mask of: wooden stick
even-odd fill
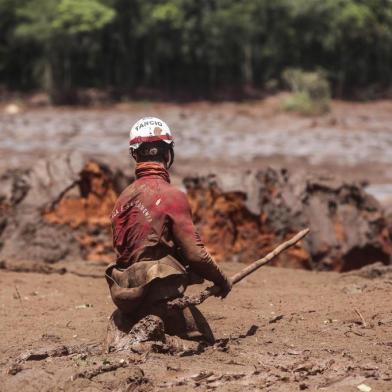
[[[355,313],[360,317],[363,327],[365,327],[366,329],[367,325],[367,324],[363,316],[358,309],[354,308]]]
[[[298,242],[310,232],[310,228],[308,228],[301,231],[289,240],[281,244],[261,259],[257,260],[230,278],[233,284],[233,285],[239,282],[262,266],[267,264],[274,258],[284,251]],[[168,308],[174,308],[183,309],[191,305],[199,305],[212,295],[218,294],[220,290],[219,286],[214,285],[206,289],[197,295],[193,296],[185,296],[168,302]]]
[[[301,231],[289,240],[281,244],[263,258],[254,262],[236,274],[231,278],[233,285],[237,283],[247,276],[255,271],[262,266],[270,262],[274,258],[281,253],[298,242],[310,232],[310,228],[308,228]]]

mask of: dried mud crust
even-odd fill
[[[105,336],[109,316],[113,309],[104,280],[65,273],[48,275],[33,273],[20,273],[0,271],[0,296],[2,328],[0,339],[0,390],[14,391],[93,390],[101,391],[116,390],[148,391],[169,389],[183,391],[194,390],[245,391],[252,390],[289,391],[302,390],[355,391],[357,385],[364,383],[377,391],[389,391],[392,384],[392,370],[390,362],[392,351],[392,308],[390,302],[392,287],[390,267],[376,266],[377,272],[371,273],[368,266],[363,275],[313,272],[265,267],[239,284],[224,301],[212,297],[201,307],[211,325],[217,340],[216,344],[184,356],[159,353],[152,351],[139,354],[132,352],[104,354],[99,351]],[[226,263],[222,266],[230,276],[238,270],[238,264]]]

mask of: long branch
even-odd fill
[[[282,243],[264,257],[252,263],[233,276],[231,278],[233,285],[237,283],[250,274],[269,262],[281,253],[298,242],[308,234],[311,229],[308,228],[301,231],[289,240]],[[218,294],[220,290],[219,286],[214,285],[206,289],[197,295],[191,296],[185,296],[168,302],[168,307],[173,308],[183,309],[191,305],[199,305],[212,295]]]

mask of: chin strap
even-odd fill
[[[172,143],[169,150],[169,155],[170,155],[168,164],[167,165],[167,169],[169,169],[172,165],[174,161],[175,154],[174,153],[174,143]]]

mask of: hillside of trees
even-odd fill
[[[121,96],[140,90],[156,90],[172,96],[184,91],[195,97],[209,97],[217,90],[254,88],[261,89],[275,88],[282,85],[284,71],[290,67],[310,71],[321,70],[327,76],[335,96],[352,96],[356,90],[379,91],[388,89],[392,80],[392,0],[135,0],[0,0],[0,85],[9,90],[27,91],[43,89],[50,93],[54,101],[63,102],[74,89],[91,87],[110,90]]]

